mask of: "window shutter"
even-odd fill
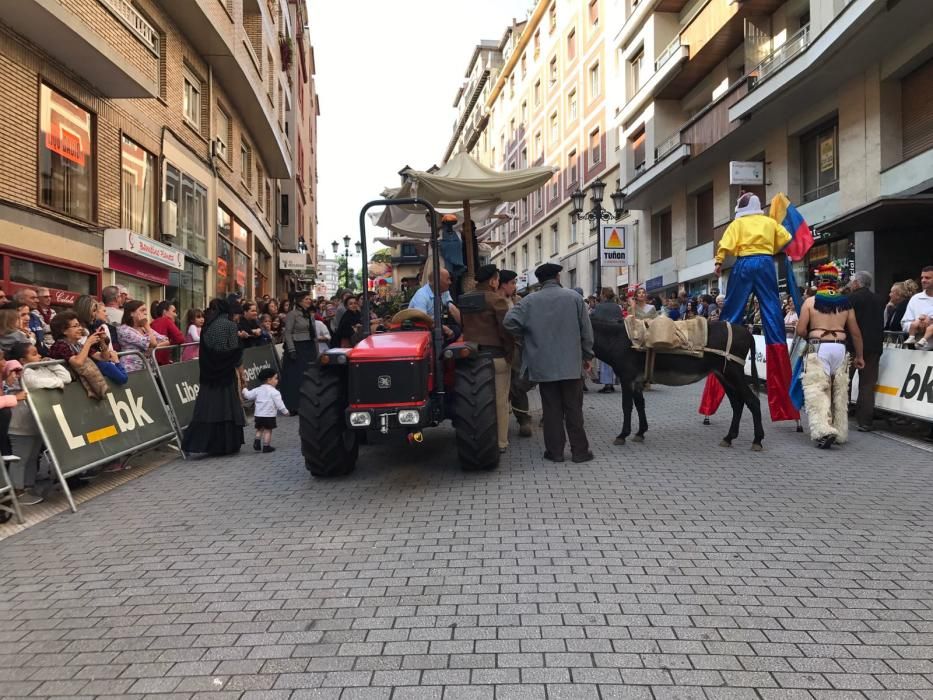
[[[905,160],[933,148],[933,100],[930,96],[933,92],[933,59],[904,78],[902,82],[902,118],[903,156]]]

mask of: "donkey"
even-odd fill
[[[726,352],[743,360],[755,350],[754,338],[745,326],[731,324],[732,339],[729,347],[729,323],[714,320],[708,326],[707,352],[700,357],[672,354],[656,353],[651,382],[671,386],[683,386],[700,381],[712,373],[723,386],[733,411],[732,421],[727,435],[721,440],[720,447],[730,447],[738,435],[743,406],[747,406],[752,415],[754,427],[753,451],[761,451],[764,435],[760,403],[757,393],[747,383],[742,365],[714,351]],[[624,445],[632,430],[631,417],[633,402],[638,414],[639,428],[633,440],[641,443],[648,428],[642,387],[645,376],[646,353],[634,350],[623,323],[593,319],[594,341],[594,353],[599,360],[608,363],[613,369],[621,384],[623,403],[623,427],[613,444]],[[752,378],[757,389],[757,368],[752,356]]]

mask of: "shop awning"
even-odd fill
[[[928,229],[933,218],[933,195],[922,194],[906,197],[883,197],[836,218],[822,223],[817,228],[820,232],[843,233],[850,233],[858,231],[881,231],[897,229]]]

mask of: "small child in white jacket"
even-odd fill
[[[247,400],[254,401],[255,435],[253,446],[254,450],[266,453],[274,452],[275,448],[271,446],[272,431],[277,427],[276,416],[280,414],[287,417],[289,413],[282,400],[280,392],[276,388],[278,381],[278,373],[272,368],[262,370],[258,377],[260,385],[253,389],[242,389],[242,395]]]

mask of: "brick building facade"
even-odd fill
[[[283,66],[283,48],[295,35],[286,0],[27,0],[0,8],[0,94],[7,108],[0,132],[0,275],[8,293],[27,282],[51,287],[58,302],[66,304],[82,293],[98,294],[104,284],[125,284],[133,296],[149,301],[159,298],[177,299],[181,310],[204,306],[213,295],[237,291],[249,297],[275,293],[281,182],[292,180],[294,155],[288,131],[292,99],[292,66]]]

